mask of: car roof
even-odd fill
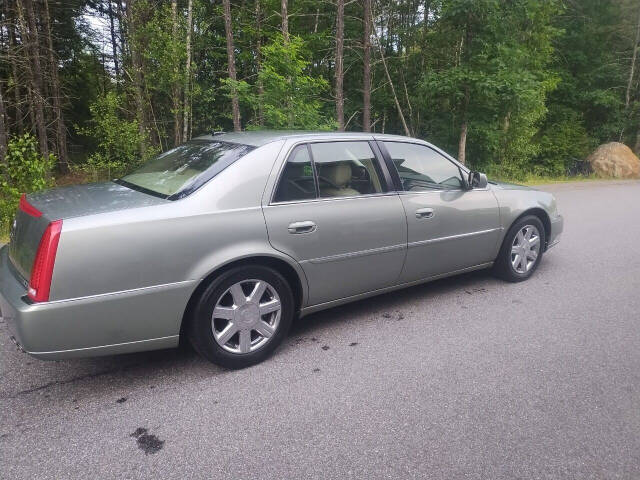
[[[385,139],[389,140],[396,139],[418,141],[420,140],[408,137],[394,135],[360,132],[346,132],[312,131],[280,130],[260,130],[258,131],[230,132],[217,132],[212,134],[199,136],[194,140],[216,141],[220,141],[254,146],[258,147],[277,140],[281,140],[293,138],[299,139],[330,138],[341,139],[370,137],[368,138]]]

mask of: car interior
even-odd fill
[[[314,162],[318,180],[318,190],[321,198],[348,197],[382,192],[382,186],[375,168],[375,158],[368,158],[364,159],[341,159],[328,161],[322,160]],[[278,202],[311,199],[316,198],[316,187],[314,179],[314,169],[306,154],[301,159],[296,151],[287,163],[283,172],[274,201]]]

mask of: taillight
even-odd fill
[[[36,217],[40,217],[42,216],[42,212],[37,209],[30,204],[28,202],[26,198],[26,194],[23,194],[20,199],[19,204],[19,209],[31,216]]]
[[[63,220],[58,220],[50,223],[47,227],[41,239],[36,255],[31,273],[28,291],[28,297],[37,302],[49,301],[49,297],[52,277],[59,239],[62,227]]]

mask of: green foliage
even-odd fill
[[[124,96],[112,91],[97,100],[90,108],[91,116],[90,126],[81,132],[96,139],[97,145],[96,151],[89,156],[85,164],[78,167],[91,173],[95,180],[103,178],[111,178],[119,176],[136,167],[158,152],[158,149],[151,146],[148,141],[147,135],[140,133],[137,119],[127,119],[126,112],[123,108]],[[140,149],[143,144],[145,153],[141,156]]]
[[[47,159],[38,152],[38,144],[35,138],[29,134],[12,137],[9,142],[5,161],[0,164],[0,232],[6,232],[17,208],[21,194],[33,192],[53,186],[50,173],[56,162],[55,156],[51,153]]]
[[[335,128],[335,121],[322,113],[322,95],[327,93],[329,86],[327,81],[321,76],[314,77],[308,74],[307,69],[310,63],[307,59],[303,40],[296,36],[290,37],[289,42],[284,42],[282,35],[278,34],[262,51],[263,59],[256,83],[261,82],[264,91],[261,95],[256,85],[251,85],[245,81],[232,82],[228,79],[223,80],[230,95],[235,88],[242,101],[254,111],[253,128],[264,127],[278,129],[298,129],[327,130]],[[262,109],[264,117],[264,125],[259,125],[259,113]]]
[[[375,132],[404,134],[391,84],[412,135],[431,141],[456,156],[463,122],[468,125],[466,156],[469,166],[512,179],[563,174],[599,144],[616,139],[633,147],[640,132],[640,71],[637,58],[628,107],[625,100],[640,2],[636,0],[454,0],[406,1],[380,0],[373,2],[371,116]],[[180,134],[186,108],[189,137],[213,130],[232,130],[230,93],[239,92],[243,129],[270,128],[335,129],[336,3],[305,0],[288,1],[290,42],[283,42],[279,0],[249,0],[231,3],[231,13],[237,82],[228,81],[224,10],[221,2],[193,0],[190,74],[186,75],[187,0],[178,0],[175,19],[170,0],[138,0],[128,3],[122,24],[117,2],[70,0],[50,3],[54,48],[65,98],[63,104],[72,161],[98,178],[117,175],[139,163],[147,154],[174,146],[176,118]],[[346,2],[344,22],[344,107],[348,130],[362,129],[363,93],[363,2]],[[29,115],[27,61],[18,61],[18,79],[13,78],[11,62],[0,62],[10,134],[36,131]],[[20,34],[15,37],[16,48],[9,53],[9,35],[0,37],[0,51],[7,60],[26,53]],[[97,16],[109,26],[109,5],[115,7],[113,40],[108,29],[96,29],[88,16]],[[45,109],[52,147],[55,128],[49,106]],[[111,52],[111,40],[115,42],[120,76],[116,77]],[[388,82],[379,51],[383,52],[392,82]],[[17,23],[8,9],[7,26]],[[146,130],[141,136],[136,118]],[[42,76],[47,90],[49,74]],[[135,99],[144,105],[139,113]]]
[[[435,135],[443,140],[444,145],[455,151],[462,117],[467,117],[469,126],[468,151],[469,163],[475,168],[490,168],[509,176],[532,169],[531,163],[541,150],[535,138],[547,111],[546,100],[548,93],[557,86],[557,78],[546,70],[553,54],[552,41],[560,32],[549,24],[559,10],[556,0],[500,2],[496,0],[455,0],[446,3],[436,33],[441,36],[456,35],[459,43],[447,42],[436,50],[442,62],[442,67],[425,72],[422,83],[423,105],[427,108],[435,106],[442,120],[434,122],[431,127]]]

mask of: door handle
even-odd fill
[[[301,222],[296,222],[289,224],[288,229],[289,233],[294,234],[298,234],[311,233],[316,230],[317,226],[313,221],[299,221]]]
[[[416,218],[421,219],[426,218],[424,219],[432,218],[434,215],[434,209],[432,208],[422,208],[415,211]]]

